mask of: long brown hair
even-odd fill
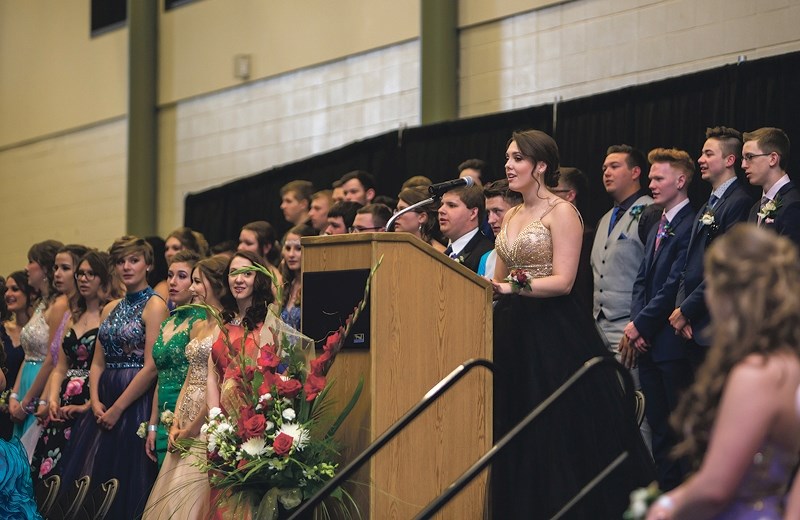
[[[704,266],[707,282],[706,295],[712,319],[713,341],[707,359],[700,369],[693,385],[684,395],[672,419],[672,426],[686,437],[675,449],[675,456],[688,456],[697,467],[706,450],[727,379],[734,366],[750,355],[759,354],[765,358],[777,352],[789,352],[800,358],[800,261],[796,247],[787,239],[750,224],[739,224],[714,242],[707,252]]]

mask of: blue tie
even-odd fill
[[[710,197],[708,204],[708,208],[713,209],[713,208],[720,198],[713,194]]]
[[[625,210],[620,206],[615,206],[612,213],[611,218],[609,225],[608,232],[608,236],[611,233],[620,215]]]

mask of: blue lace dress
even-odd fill
[[[19,375],[20,383],[18,392],[20,401],[22,400],[35,380],[49,349],[49,328],[44,316],[45,304],[42,300],[37,306],[30,320],[22,329],[20,335],[20,340],[25,356]],[[36,418],[33,414],[29,414],[24,422],[15,424],[13,434],[17,437],[22,438],[26,431],[36,422]],[[34,396],[33,403],[38,403],[38,396]]]
[[[25,450],[17,439],[6,441],[0,438],[0,517],[4,520],[41,520],[34,497],[33,489],[27,457]]]
[[[71,482],[85,475],[89,475],[94,486],[113,478],[119,479],[119,486],[116,498],[107,518],[140,518],[157,473],[157,465],[146,456],[143,440],[136,434],[140,424],[149,420],[153,395],[150,389],[123,411],[115,426],[110,431],[99,427],[94,416],[90,413],[84,415],[73,428],[81,432],[79,437],[73,438],[70,455],[62,472],[62,482]],[[117,400],[144,365],[145,326],[142,316],[146,304],[156,293],[148,287],[141,291],[127,294],[100,325],[98,338],[104,350],[106,366],[98,382],[99,400],[108,408]]]

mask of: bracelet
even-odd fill
[[[154,424],[148,424],[147,429],[148,432],[157,432],[158,427]]]
[[[656,502],[658,506],[666,510],[671,511],[675,508],[675,504],[673,498],[666,494],[660,497]]]
[[[38,401],[38,403],[40,406],[47,405],[49,401],[41,399]]]
[[[18,393],[14,392],[13,392],[9,394],[8,399],[11,400],[11,399],[15,400],[19,402],[19,397]]]

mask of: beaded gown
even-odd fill
[[[138,425],[149,420],[152,402],[152,390],[148,390],[121,413],[114,427],[109,430],[100,427],[92,414],[84,414],[74,428],[81,432],[80,436],[73,439],[70,454],[62,473],[62,482],[71,482],[88,474],[94,486],[114,478],[119,480],[118,493],[106,518],[137,518],[141,515],[157,473],[157,465],[146,456],[143,440],[137,435]],[[145,325],[142,315],[147,302],[157,293],[148,287],[140,291],[127,294],[100,325],[98,339],[104,351],[106,366],[98,382],[99,400],[108,408],[117,400],[144,365]]]
[[[530,425],[492,464],[492,511],[496,519],[527,519],[550,518],[623,451],[628,450],[628,457],[593,490],[573,506],[564,517],[572,519],[603,519],[620,518],[628,504],[629,493],[635,488],[649,484],[654,478],[654,468],[635,421],[633,395],[624,396],[617,372],[607,364],[592,370]],[[610,356],[599,335],[593,320],[572,295],[544,298],[515,295],[501,296],[494,310],[494,437],[495,443],[563,383],[588,360],[597,356]],[[524,268],[534,279],[552,275],[553,249],[550,231],[539,219],[529,222],[511,242],[505,224],[496,238],[496,252],[510,270]],[[514,218],[518,210],[513,211],[506,223]]]
[[[158,371],[158,408],[160,413],[169,410],[174,412],[177,398],[186,377],[189,363],[186,357],[185,350],[188,343],[192,324],[199,319],[205,319],[205,311],[194,307],[189,307],[174,312],[172,316],[163,323],[158,337],[153,347],[153,359]],[[156,438],[156,451],[159,467],[163,463],[167,450],[168,429],[159,420]]]
[[[201,446],[193,446],[189,455],[183,458],[180,452],[167,453],[145,509],[144,519],[194,519],[199,520],[208,518],[210,505],[208,476],[192,464],[196,457],[205,457],[206,453]],[[193,339],[186,345],[185,356],[188,361],[188,371],[176,403],[174,420],[179,427],[184,427],[206,412],[206,391],[208,372],[208,360],[216,335],[210,335],[201,339]]]
[[[20,381],[18,393],[21,401],[35,380],[49,349],[49,327],[45,319],[45,304],[43,300],[37,306],[31,318],[20,332],[20,340],[25,356],[19,375]],[[28,429],[35,425],[37,418],[30,413],[22,423],[15,423],[13,435],[21,439]],[[35,442],[30,446],[26,446],[30,460]],[[34,396],[33,403],[37,403],[40,396]]]
[[[86,404],[90,398],[88,376],[99,328],[88,329],[79,338],[74,328],[70,328],[63,340],[61,348],[68,361],[68,369],[65,377],[61,383],[60,394],[61,406]],[[80,416],[75,416],[71,419],[65,419],[59,422],[49,421],[43,430],[34,453],[32,465],[32,471],[34,482],[40,479],[44,479],[53,474],[58,474],[68,452],[69,442],[73,433],[73,427]]]

